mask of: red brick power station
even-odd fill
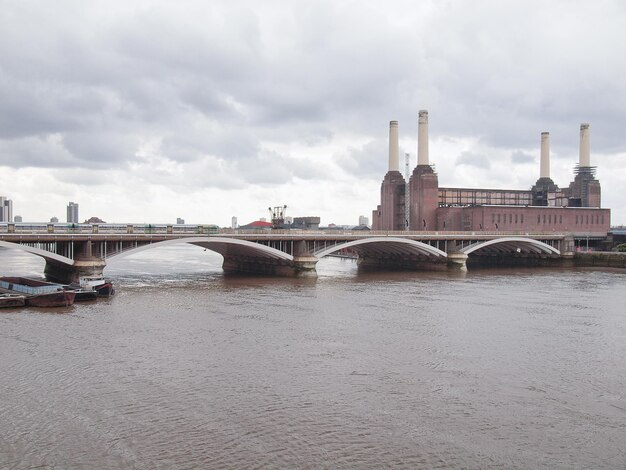
[[[549,231],[566,232],[587,236],[605,237],[610,227],[610,209],[601,209],[601,189],[599,181],[595,177],[595,167],[590,166],[589,124],[580,125],[580,153],[574,179],[567,188],[559,188],[550,177],[549,132],[541,133],[541,160],[540,177],[530,190],[478,189],[439,187],[437,174],[429,163],[428,146],[428,112],[423,110],[419,112],[418,131],[418,162],[407,184],[399,169],[398,122],[391,120],[389,134],[389,167],[381,186],[381,202],[372,215],[372,230],[393,231],[468,231],[545,232]]]

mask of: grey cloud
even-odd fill
[[[75,158],[64,146],[60,135],[40,136],[0,140],[0,165],[15,168],[33,167],[48,168],[64,168],[76,165],[77,161]]]
[[[456,161],[456,165],[464,165],[471,166],[482,169],[489,169],[491,165],[488,156],[476,154],[468,151],[464,151],[457,157]]]
[[[24,2],[10,2],[0,23],[0,52],[4,60],[0,82],[0,136],[18,160],[39,166],[69,165],[86,166],[111,158],[120,162],[134,159],[139,134],[162,139],[162,152],[173,161],[192,162],[210,154],[233,163],[250,182],[275,180],[261,172],[263,165],[273,166],[259,155],[263,140],[323,143],[337,132],[379,136],[381,127],[391,119],[400,119],[402,136],[416,134],[417,109],[430,109],[431,137],[448,135],[477,137],[487,144],[505,149],[539,147],[539,132],[549,130],[564,155],[576,153],[578,123],[591,121],[593,150],[624,150],[621,134],[626,98],[621,82],[625,42],[607,41],[619,22],[613,22],[584,44],[569,45],[570,36],[560,37],[533,25],[556,15],[573,31],[582,21],[561,2],[504,5],[495,1],[469,5],[457,1],[435,9],[407,2],[398,16],[367,2],[357,8],[341,2],[324,1],[301,5],[278,1],[263,5],[245,2],[186,2],[180,7],[167,2],[135,5],[112,2],[105,7],[76,2],[34,7]],[[361,149],[349,148],[334,162],[355,174],[381,177],[386,169],[386,140],[382,137]],[[33,143],[59,133],[70,152],[46,156],[47,146],[10,143],[15,138]],[[275,169],[268,174],[288,178],[317,174],[311,169],[294,169]],[[484,168],[489,162],[462,154],[457,161]],[[625,15],[618,3],[606,3],[606,14]],[[610,74],[598,74],[600,62],[616,66]],[[600,17],[587,18],[590,27],[599,27]],[[10,17],[29,21],[7,22]]]
[[[520,151],[514,151],[511,155],[511,162],[514,164],[521,164],[536,163],[536,160],[534,156],[524,152]]]
[[[366,144],[361,148],[348,148],[345,153],[339,154],[334,156],[334,160],[336,164],[350,174],[356,174],[375,179],[383,178],[388,169],[388,161],[389,145],[387,140],[377,139]]]

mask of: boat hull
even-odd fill
[[[97,293],[97,296],[102,297],[108,297],[114,294],[115,290],[114,292],[113,284],[108,282],[101,285],[95,286],[94,285],[94,289]]]
[[[64,307],[71,306],[74,302],[76,293],[74,291],[60,290],[61,291],[30,296],[26,298],[26,305],[34,307]]]
[[[98,296],[98,292],[92,289],[77,289],[72,291],[76,292],[75,293],[75,302],[89,301],[96,300]]]
[[[8,294],[6,295],[0,295],[0,308],[8,308],[21,307],[25,305],[25,296],[19,295]]]

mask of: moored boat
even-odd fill
[[[25,303],[27,306],[44,307],[56,307],[69,306],[74,303],[76,293],[71,290],[65,290],[62,285],[21,277],[0,277],[0,288],[5,292],[18,294],[25,296]]]
[[[72,305],[74,302],[76,293],[74,291],[61,289],[60,291],[34,295],[26,297],[26,305],[36,307],[64,307]]]
[[[95,289],[86,287],[82,287],[79,285],[71,284],[63,287],[67,290],[71,291],[75,293],[75,302],[96,300],[98,296],[98,292]]]
[[[24,295],[4,293],[0,293],[0,308],[21,307],[25,305],[25,297]]]
[[[106,279],[102,276],[85,276],[80,278],[80,282],[79,283],[83,288],[88,289],[90,288],[95,290],[98,296],[103,297],[108,297],[114,294],[115,292],[113,285],[111,281]]]

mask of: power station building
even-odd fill
[[[595,167],[591,166],[590,159],[589,124],[581,124],[579,162],[576,166],[574,179],[567,187],[561,188],[554,183],[550,176],[550,134],[544,131],[541,135],[541,154],[539,178],[530,190],[479,189],[451,187],[439,187],[438,176],[429,161],[428,130],[428,112],[422,109],[419,113],[418,126],[418,162],[407,183],[399,170],[398,121],[391,121],[389,131],[389,169],[384,178],[381,187],[381,202],[372,214],[372,229],[386,231],[483,231],[530,232],[554,231],[571,232],[580,236],[605,237],[610,227],[610,210],[601,208],[601,189],[599,181],[595,177]]]

